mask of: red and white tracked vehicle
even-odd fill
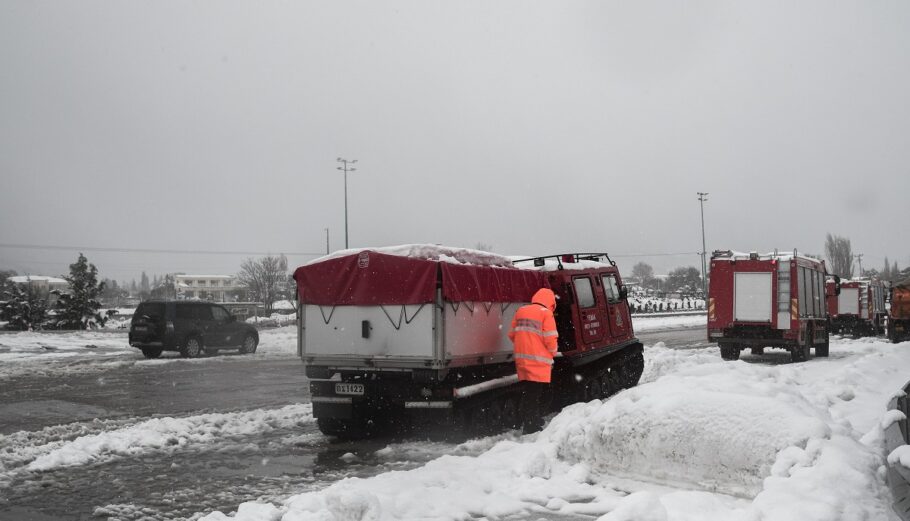
[[[872,336],[884,334],[887,310],[885,305],[887,290],[884,283],[878,279],[860,278],[856,278],[846,281],[841,281],[839,294],[835,296],[835,281],[828,280],[828,312],[831,322],[831,331],[840,334],[849,334],[855,336]]]
[[[519,392],[508,332],[514,312],[542,287],[549,287],[558,295],[556,318],[560,341],[551,385],[554,408],[576,401],[604,397],[638,383],[644,364],[641,344],[634,335],[624,287],[615,264],[606,254],[572,254],[516,260],[472,250],[417,245],[357,251],[347,250],[314,261],[295,270],[300,308],[298,347],[309,380],[315,416],[323,433],[352,439],[390,430],[430,429],[489,432],[517,426]]]
[[[804,361],[809,358],[810,349],[814,348],[816,356],[828,356],[829,337],[825,290],[826,271],[824,261],[792,253],[780,254],[735,253],[730,251],[714,251],[711,260],[708,311],[708,340],[719,344],[723,360],[736,360],[743,349],[750,348],[753,354],[762,354],[765,347],[783,348],[790,351],[792,362]]]

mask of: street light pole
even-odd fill
[[[337,170],[344,171],[344,194],[345,216],[345,249],[349,248],[348,239],[348,214],[347,191],[347,173],[350,172],[356,171],[356,168],[349,166],[357,163],[358,160],[349,160],[339,157],[336,162],[342,163],[342,166],[337,167]]]
[[[702,260],[702,277],[704,298],[707,298],[706,261],[706,248],[704,222],[704,202],[707,201],[707,197],[708,193],[697,192],[700,203],[701,211],[701,221],[702,239],[703,245],[701,254]]]

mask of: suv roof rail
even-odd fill
[[[556,259],[559,271],[563,269],[563,262],[568,263],[576,263],[580,261],[586,260],[598,262],[606,262],[615,267],[616,263],[609,257],[608,253],[568,253],[540,256],[516,260],[512,260],[513,264],[527,262],[533,262],[535,267],[544,266],[546,259]]]

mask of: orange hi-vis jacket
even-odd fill
[[[514,358],[519,380],[547,383],[551,382],[551,372],[554,356],[557,351],[557,342],[558,336],[553,312],[556,306],[555,296],[552,290],[544,288],[537,291],[532,299],[532,303],[518,309],[513,319],[508,335],[514,346]]]

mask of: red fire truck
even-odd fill
[[[712,254],[708,306],[708,340],[719,344],[723,360],[737,360],[742,349],[750,348],[753,354],[762,354],[765,347],[783,348],[790,351],[792,362],[804,361],[809,358],[810,348],[815,348],[815,356],[828,356],[829,342],[825,292],[826,271],[824,261],[800,255],[796,252],[784,254],[735,253],[730,251],[716,251]]]
[[[634,335],[625,290],[616,265],[605,253],[580,253],[515,260],[483,252],[426,245],[416,245],[357,251],[345,251],[312,262],[295,270],[300,306],[298,349],[310,381],[314,417],[325,434],[352,439],[390,430],[435,428],[449,431],[489,431],[516,426],[519,396],[512,346],[507,336],[515,311],[542,287],[550,287],[557,296],[556,319],[560,342],[551,384],[553,407],[581,400],[600,398],[637,384],[644,367],[642,345]]]
[[[855,336],[871,336],[884,334],[887,311],[885,305],[887,290],[884,283],[878,279],[860,278],[840,282],[840,292],[834,299],[833,282],[828,280],[828,312],[831,322],[831,331],[840,334],[849,334]]]

